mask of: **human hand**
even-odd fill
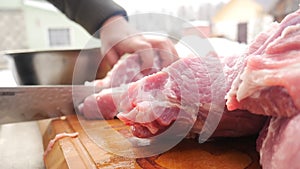
[[[106,21],[100,31],[101,43],[101,51],[104,56],[103,62],[107,64],[112,67],[119,59],[122,56],[127,53],[137,53],[141,55],[142,61],[142,68],[148,68],[152,66],[155,50],[161,58],[162,62],[162,66],[167,66],[171,63],[178,59],[178,55],[172,42],[168,38],[148,37],[144,36],[136,30],[127,22],[123,16],[114,16]]]

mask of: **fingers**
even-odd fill
[[[141,59],[141,70],[143,70],[148,69],[153,67],[153,62],[155,55],[155,51],[150,48],[151,49],[145,49],[139,52],[138,53]]]
[[[137,40],[137,41],[136,45],[132,48],[134,52],[134,53],[138,53],[141,59],[141,70],[149,69],[149,68],[153,67],[153,60],[155,56],[155,52],[152,47],[151,43],[148,42],[144,40],[143,36],[141,39]]]
[[[155,55],[155,51],[153,51],[153,47],[152,46],[144,37],[140,35],[136,35],[128,38],[118,44],[114,47],[118,52],[119,55],[123,55],[126,53],[138,53],[141,59],[141,68],[142,70],[147,69],[152,67],[153,63],[153,59]]]
[[[153,48],[157,49],[158,52],[161,59],[161,64],[164,68],[165,67],[169,65],[175,61],[179,58],[176,50],[173,43],[169,39],[165,38],[150,37],[146,37],[147,41],[151,43]]]
[[[153,66],[153,60],[155,56],[155,55],[158,51],[161,61],[161,67],[165,67],[169,65],[175,61],[178,60],[178,55],[176,50],[172,41],[166,38],[156,37],[145,37],[141,35],[133,35],[135,36],[128,37],[116,44],[112,46],[112,47],[107,53],[105,57],[107,58],[110,65],[112,66],[118,61],[120,57],[127,53],[138,53],[141,59],[141,66],[142,70],[150,68]]]
[[[167,38],[157,37],[158,36],[153,37],[138,35],[129,38],[121,42],[115,47],[119,53],[119,54],[130,53],[137,53],[141,56],[142,64],[142,68],[144,69],[149,68],[153,65],[153,61],[154,55],[155,55],[157,51],[159,55],[161,60],[161,66],[165,67],[169,65],[175,61],[179,59],[177,52],[174,45],[171,40]]]

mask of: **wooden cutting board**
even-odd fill
[[[136,159],[119,156],[105,151],[92,141],[80,125],[82,121],[78,121],[77,116],[67,116],[66,118],[56,119],[52,120],[50,123],[41,123],[41,129],[43,136],[43,142],[45,150],[51,139],[52,139],[58,134],[66,132],[67,133],[79,132],[78,136],[74,137],[65,137],[56,141],[52,149],[44,158],[45,165],[47,169],[71,169],[100,168],[109,169],[122,168],[127,169],[132,168],[155,169],[197,169],[195,168],[204,169],[259,169],[258,154],[255,150],[255,137],[220,139],[201,144],[198,144],[196,140],[190,139],[184,139],[177,145],[168,151],[162,154],[147,158]],[[113,127],[120,131],[128,131],[128,127],[118,120],[111,120],[107,122]],[[82,123],[92,124],[90,125],[85,125],[85,127],[103,127],[104,122],[100,120],[95,120],[89,121],[87,120]]]

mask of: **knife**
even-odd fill
[[[77,106],[84,100],[84,98],[100,90],[95,88],[95,86],[73,85],[60,85],[38,86],[34,85],[34,86],[3,87],[0,88],[0,124],[4,124],[8,123],[28,121],[38,120],[57,117],[76,113]]]

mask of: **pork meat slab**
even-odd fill
[[[274,23],[268,31],[262,32],[250,46],[248,50],[242,58],[240,62],[237,62],[237,71],[241,72],[234,81],[234,82],[227,96],[227,105],[229,110],[242,109],[248,110],[252,113],[274,116],[279,116],[290,117],[300,112],[300,80],[300,26],[300,10],[290,14],[279,24]]]
[[[133,134],[138,137],[150,137],[159,134],[169,128],[175,120],[181,121],[183,126],[191,126],[191,132],[195,133],[199,133],[205,125],[205,121],[210,113],[215,114],[220,117],[220,122],[216,131],[207,127],[208,132],[214,132],[214,136],[240,136],[258,133],[264,122],[264,117],[257,115],[250,114],[249,112],[238,110],[230,112],[226,109],[224,96],[229,89],[233,79],[236,74],[232,74],[234,71],[230,68],[237,57],[202,57],[190,56],[182,59],[175,62],[168,67],[157,73],[145,77],[137,81],[118,87],[105,89],[98,93],[88,97],[84,102],[82,109],[81,109],[86,116],[104,118],[108,119],[116,116],[125,123],[131,126]]]

